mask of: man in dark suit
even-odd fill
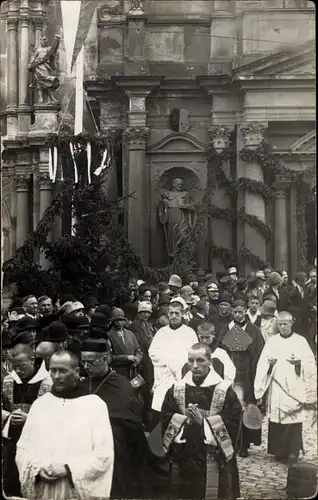
[[[297,333],[307,338],[308,334],[309,326],[309,310],[307,297],[305,291],[305,285],[307,277],[305,272],[298,272],[293,283],[290,293],[290,306],[289,311],[292,315],[295,320],[295,322],[293,326],[293,330]]]
[[[127,321],[123,310],[119,308],[113,308],[111,319],[112,326],[108,334],[112,348],[112,366],[116,371],[130,380],[136,376],[138,367],[143,357],[141,348],[133,332],[125,328]]]

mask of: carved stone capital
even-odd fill
[[[264,135],[268,127],[268,123],[254,122],[250,122],[240,126],[240,129],[243,135],[244,144],[247,149],[253,150],[257,149],[263,141]]]
[[[139,146],[144,147],[147,140],[149,139],[150,135],[150,128],[148,127],[127,127],[125,131],[124,132],[124,137],[130,146]]]
[[[43,17],[36,17],[32,19],[32,21],[34,25],[35,30],[43,30],[44,26],[44,21]]]
[[[136,15],[137,14],[144,14],[144,8],[145,0],[131,0],[131,5],[129,13],[130,14]]]
[[[230,136],[232,131],[230,128],[223,125],[212,125],[208,130],[208,134],[214,148],[218,153],[220,153],[225,149],[229,147],[230,141]]]
[[[7,21],[7,29],[10,30],[17,30],[18,28],[18,18],[8,18]]]
[[[281,198],[287,198],[288,192],[290,188],[291,183],[291,179],[290,174],[287,173],[283,174],[276,174],[275,177],[273,186],[274,190],[274,198],[280,199]]]
[[[30,20],[31,19],[27,16],[23,16],[19,18],[20,27],[23,28],[28,28]]]
[[[40,190],[47,190],[52,189],[52,182],[50,178],[48,173],[44,172],[38,175],[38,179]]]
[[[17,192],[28,191],[30,186],[30,180],[31,180],[29,175],[25,175],[21,174],[20,176],[19,174],[15,176],[15,180],[16,188]]]

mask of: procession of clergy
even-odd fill
[[[156,287],[132,278],[125,294],[112,305],[100,304],[94,296],[86,296],[81,303],[71,295],[60,296],[54,303],[49,296],[28,296],[10,308],[2,324],[2,397],[3,489],[6,496],[16,496],[34,500],[100,499],[115,498],[236,499],[241,496],[236,456],[247,457],[251,444],[260,446],[262,438],[262,418],[269,418],[268,451],[277,461],[286,462],[286,472],[295,465],[303,448],[302,429],[309,385],[316,377],[316,270],[297,273],[293,282],[286,273],[268,269],[251,274],[246,278],[238,277],[236,268],[230,268],[227,273],[218,273],[216,281],[202,270],[182,276],[172,275],[167,283],[159,282]]]

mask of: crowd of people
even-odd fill
[[[115,304],[100,304],[96,297],[86,295],[81,302],[72,295],[61,296],[54,302],[50,296],[28,296],[11,306],[2,323],[2,398],[3,488],[5,494],[35,500],[48,500],[125,498],[236,499],[240,497],[240,484],[236,456],[247,457],[251,443],[258,446],[262,443],[262,419],[269,419],[268,453],[291,468],[297,461],[303,447],[302,432],[308,385],[316,376],[316,269],[298,273],[292,281],[286,271],[260,270],[241,278],[234,266],[214,277],[201,270],[181,276],[171,275],[169,281],[151,285],[135,278],[130,280],[126,294],[117,298]]]

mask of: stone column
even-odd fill
[[[148,250],[147,245],[148,237],[148,222],[146,218],[148,201],[146,197],[148,192],[146,165],[146,142],[150,135],[150,129],[147,127],[135,127],[129,126],[124,133],[124,137],[128,144],[129,163],[128,184],[129,195],[131,195],[128,200],[128,238],[133,247],[139,254],[142,259],[146,262],[148,257]]]
[[[46,209],[50,206],[52,199],[52,183],[47,173],[41,173],[38,178],[40,195],[40,209],[39,211],[40,221],[43,216]],[[49,262],[46,258],[44,253],[40,251],[40,264],[43,269],[49,269]],[[47,236],[47,241],[52,241],[52,233],[49,233],[48,238]]]
[[[18,25],[18,19],[15,17],[8,17],[7,22],[7,29],[8,31],[7,40],[7,108],[6,112],[7,118],[7,136],[17,136],[17,117],[18,95],[18,66],[17,41],[18,35],[17,31]]]
[[[289,238],[290,252],[290,262],[289,275],[293,277],[295,276],[298,270],[298,248],[297,225],[297,183],[292,183],[290,189],[290,193],[289,226],[290,240]]]
[[[29,232],[29,199],[30,177],[25,175],[18,175],[16,178],[17,207],[16,214],[16,242],[17,248],[23,245],[28,236]]]
[[[276,175],[274,187],[275,191],[274,210],[274,266],[275,270],[285,270],[289,269],[289,254],[288,249],[289,245],[288,230],[287,207],[287,202],[289,186],[290,186],[286,177]]]
[[[215,0],[212,2],[213,6],[213,12],[210,31],[211,38],[210,55],[209,74],[214,74],[227,73],[230,69],[230,62],[235,54],[236,34],[236,20],[233,12],[231,0]]]
[[[29,12],[28,0],[23,0],[20,10],[20,43],[19,66],[19,98],[18,121],[18,129],[20,134],[28,133],[31,122],[31,109],[28,103],[29,83],[29,73],[28,69],[29,59],[29,25],[30,21]]]
[[[208,217],[208,235],[209,247],[213,241],[216,244],[225,248],[232,249],[232,224],[224,220]],[[208,129],[208,133],[210,140],[210,145],[217,154],[222,154],[230,145],[231,134],[234,128],[215,124]],[[218,186],[212,194],[212,203],[219,208],[226,209],[231,207],[231,201],[229,197],[226,193],[224,187]],[[225,264],[219,259],[209,255],[209,260],[208,267],[211,268],[214,275]],[[227,178],[231,178],[229,161],[225,160],[221,166]],[[211,171],[209,167],[208,176],[208,179]]]
[[[264,176],[262,166],[256,162],[248,163],[241,160],[240,153],[242,146],[250,150],[256,150],[260,145],[264,137],[264,134],[267,129],[267,123],[251,122],[242,125],[238,128],[237,141],[238,162],[237,163],[237,181],[241,178],[245,178],[253,181],[264,182]],[[254,228],[251,225],[244,222],[238,221],[238,252],[243,244],[250,252],[258,257],[265,262],[266,260],[266,251],[267,243],[265,238]],[[261,221],[265,223],[265,202],[262,196],[257,193],[252,193],[247,190],[238,194],[237,209],[244,209],[249,214],[258,217]],[[245,274],[251,270],[250,266],[245,266],[243,270]]]
[[[44,21],[43,17],[37,17],[33,19],[34,28],[35,38],[35,45],[38,46],[40,45],[40,39],[42,35],[44,25]]]

